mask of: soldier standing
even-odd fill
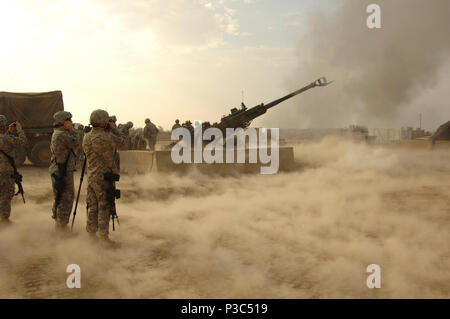
[[[194,145],[194,127],[192,126],[192,122],[189,120],[188,120],[184,123],[183,123],[182,127],[188,129],[188,131],[190,132],[191,138],[190,136],[191,141],[191,145]]]
[[[177,119],[176,118],[175,123],[172,127],[172,131],[173,131],[178,128],[181,128],[182,127],[179,122],[179,119]]]
[[[110,243],[109,234],[109,225],[110,217],[115,218],[115,207],[114,200],[116,197],[112,198],[110,194],[115,195],[115,190],[111,187],[114,183],[112,179],[118,180],[119,176],[119,172],[114,159],[114,149],[120,146],[124,143],[123,137],[115,126],[114,122],[109,122],[109,116],[107,112],[103,110],[96,110],[91,113],[90,122],[93,128],[90,132],[85,135],[83,142],[83,149],[87,158],[88,185],[87,194],[88,216],[86,229],[90,236],[95,238],[98,231],[100,238]]]
[[[131,149],[130,133],[130,129],[133,128],[133,123],[130,121],[129,121],[125,124],[119,124],[118,129],[124,136],[125,140],[125,145],[122,147],[118,149],[122,150],[126,150]]]
[[[153,151],[155,150],[155,146],[157,137],[159,131],[155,125],[147,118],[145,121],[144,133],[144,137],[147,139],[150,150]]]
[[[81,144],[81,131],[73,129],[72,119],[72,114],[66,111],[58,111],[53,115],[55,128],[51,140],[50,150],[51,152],[51,160],[49,170],[51,177],[54,196],[53,214],[52,217],[55,221],[55,229],[59,232],[64,232],[68,231],[67,225],[69,221],[74,199],[74,180],[73,173],[76,169],[79,148]]]
[[[114,156],[116,164],[116,166],[120,172],[120,157],[117,148],[115,148],[114,151]],[[113,115],[109,117],[109,123],[114,123],[114,128],[116,125],[117,119],[115,115]],[[112,126],[111,124],[108,129],[106,129],[107,132],[111,132]]]
[[[74,130],[78,133],[80,141],[79,145],[75,151],[75,152],[77,156],[77,166],[81,163],[82,165],[84,154],[82,148],[82,144],[81,146],[84,137],[85,131],[86,128],[81,124],[79,123],[73,123],[74,129]]]
[[[14,195],[15,185],[14,173],[15,169],[14,158],[14,152],[16,148],[24,145],[27,140],[24,132],[19,122],[14,122],[9,125],[7,119],[4,115],[0,115],[0,221],[3,223],[10,223],[11,201]]]

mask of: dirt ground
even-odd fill
[[[295,145],[295,156],[302,169],[293,172],[267,176],[255,175],[221,177],[203,175],[195,171],[183,176],[172,174],[158,174],[122,176],[118,186],[122,191],[122,198],[116,202],[121,225],[110,237],[121,243],[121,248],[110,250],[89,241],[85,229],[85,184],[83,189],[73,237],[65,239],[55,236],[51,215],[52,195],[48,170],[27,166],[20,169],[24,179],[26,206],[18,196],[13,199],[12,226],[0,229],[0,298],[382,298],[450,298],[450,151],[377,147],[330,137],[317,143]],[[66,266],[77,263],[81,268],[81,289],[66,288]],[[368,290],[366,267],[370,264],[381,265],[382,288]],[[79,181],[76,174],[76,188]]]

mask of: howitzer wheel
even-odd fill
[[[48,141],[39,141],[32,147],[31,152],[31,156],[30,160],[37,166],[44,167],[49,166],[51,154],[50,153],[50,142]]]

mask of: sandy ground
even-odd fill
[[[253,175],[223,177],[206,176],[194,171],[185,177],[172,174],[156,174],[122,177],[118,185],[122,190],[122,198],[116,203],[121,225],[110,237],[122,244],[121,249],[111,250],[90,242],[84,229],[86,220],[84,186],[72,238],[63,239],[55,235],[51,217],[52,194],[47,170],[30,167],[22,167],[27,205],[17,196],[13,201],[12,226],[0,230],[0,298],[338,298],[450,298],[450,151],[410,150],[374,147],[330,137],[318,143],[297,145],[295,149],[296,159],[302,166],[301,170],[269,176]],[[382,289],[368,289],[366,285],[366,267],[374,262],[382,268]],[[66,266],[77,263],[81,268],[81,289],[68,289]]]

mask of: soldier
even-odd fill
[[[142,131],[142,128],[138,128],[132,132],[133,134],[131,138],[132,149],[134,150],[138,150],[139,145],[140,131]]]
[[[119,156],[117,148],[115,148],[114,151],[114,156],[116,164],[116,166],[120,172],[120,156]],[[109,117],[109,123],[114,123],[114,128],[117,121],[117,119],[115,115],[113,115]],[[111,132],[112,126],[112,125],[105,131],[110,132]]]
[[[144,138],[146,138],[147,139],[150,150],[153,151],[155,150],[155,146],[157,137],[159,131],[155,125],[147,118],[145,121],[144,134]]]
[[[82,144],[81,146],[83,140],[86,128],[82,124],[78,123],[74,123],[73,126],[74,126],[74,130],[79,134],[80,142],[79,146],[78,147],[75,152],[77,156],[77,166],[80,166],[80,162],[82,166],[83,161],[83,157],[84,155],[82,148]]]
[[[71,118],[72,114],[66,111],[58,111],[53,115],[55,128],[51,140],[50,150],[51,152],[51,160],[49,170],[51,177],[54,196],[53,214],[52,216],[55,220],[55,228],[57,232],[68,232],[68,225],[69,221],[74,199],[74,180],[73,173],[76,169],[76,165],[78,160],[78,154],[81,143],[81,130],[74,130]]]
[[[177,119],[176,118],[175,123],[172,127],[172,131],[178,128],[179,128],[183,127],[179,124],[179,119]]]
[[[183,123],[182,127],[188,129],[190,133],[191,137],[191,143],[193,146],[194,142],[194,127],[192,126],[192,122],[188,120],[184,123]]]
[[[20,123],[18,122],[14,122],[9,125],[7,119],[4,115],[0,115],[0,219],[1,223],[10,223],[11,201],[14,195],[15,185],[14,173],[15,169],[14,158],[14,153],[15,149],[24,145],[27,141],[25,134]]]
[[[114,218],[115,210],[114,197],[110,197],[114,190],[111,186],[115,183],[110,181],[114,178],[118,179],[119,172],[114,159],[114,149],[120,146],[124,143],[123,137],[115,126],[114,122],[109,122],[109,117],[107,112],[103,110],[96,110],[91,113],[90,122],[93,128],[90,132],[85,135],[83,142],[83,149],[87,157],[88,188],[87,193],[88,217],[86,230],[92,238],[96,238],[96,234],[98,231],[100,238],[111,244],[109,237],[109,226],[110,216]]]
[[[113,115],[109,117],[109,120],[115,123],[117,122],[117,117],[114,115]]]
[[[125,145],[122,147],[118,149],[122,150],[126,150],[131,149],[131,144],[130,129],[134,128],[133,127],[133,123],[130,121],[129,121],[125,124],[119,124],[118,128],[121,133],[123,134],[126,141],[125,140]]]

